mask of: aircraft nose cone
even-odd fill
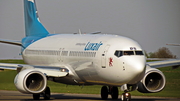
[[[145,62],[146,64],[145,59],[139,58],[133,61],[133,66],[131,66],[135,69],[132,69],[138,73],[140,73],[144,71],[145,67]]]
[[[141,56],[135,56],[137,57],[132,57],[128,59],[126,63],[127,71],[128,74],[131,79],[130,82],[131,83],[133,84],[136,83],[142,79],[144,75],[145,71],[145,67],[146,61],[145,57]]]

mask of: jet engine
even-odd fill
[[[140,92],[145,93],[153,93],[158,92],[164,89],[166,81],[164,74],[159,70],[154,68],[150,68],[148,65],[146,71],[145,75],[138,85],[138,89],[136,89]]]
[[[47,83],[47,79],[45,75],[41,72],[37,70],[33,69],[26,69],[22,71],[17,74],[14,80],[14,83],[16,87],[19,91],[23,93],[28,93],[26,94],[30,93],[34,94],[41,93],[46,89]]]

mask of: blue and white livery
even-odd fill
[[[170,60],[146,63],[146,58],[144,54],[143,50],[139,44],[135,41],[129,38],[117,35],[103,34],[91,34],[93,33],[85,34],[50,34],[41,23],[36,9],[35,0],[24,0],[25,33],[26,36],[20,41],[16,41],[0,39],[0,42],[9,44],[21,46],[22,48],[21,52],[24,62],[27,63],[26,65],[22,64],[14,64],[0,63],[0,69],[6,69],[17,70],[18,73],[14,79],[14,83],[16,87],[20,92],[29,94],[33,94],[33,99],[39,99],[41,94],[44,96],[44,99],[50,99],[50,89],[47,85],[47,80],[51,80],[55,82],[62,83],[70,85],[102,85],[101,92],[101,99],[107,99],[109,93],[112,97],[112,99],[118,99],[119,94],[118,87],[124,92],[121,97],[122,101],[128,101],[132,98],[128,92],[135,90],[145,93],[153,93],[161,91],[165,86],[166,80],[164,75],[161,71],[155,68],[167,66],[180,66],[180,60]]]

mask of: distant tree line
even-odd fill
[[[146,51],[145,53],[147,58],[177,58],[175,54],[174,56],[171,51],[167,48],[166,47],[162,47],[157,50],[158,51],[147,53]]]

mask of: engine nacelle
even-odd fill
[[[147,67],[147,69],[145,75],[138,85],[138,89],[136,89],[140,92],[145,93],[153,93],[158,92],[164,89],[166,82],[165,76],[164,75],[160,70],[153,68]]]
[[[14,83],[16,87],[20,92],[25,93],[32,93],[34,94],[43,92],[46,88],[47,84],[47,79],[45,75],[41,72],[37,70],[33,69],[27,69],[25,70],[24,70],[18,73],[15,78],[14,81]]]

